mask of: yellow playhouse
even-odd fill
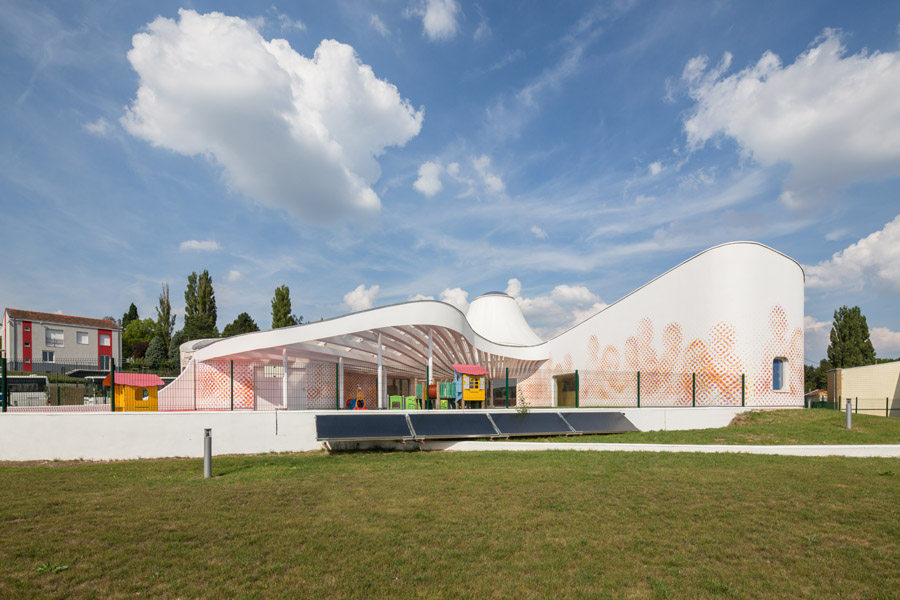
[[[158,411],[158,401],[157,396],[159,387],[164,385],[163,379],[154,374],[130,373],[115,372],[115,411]],[[110,386],[110,375],[102,381],[105,386]]]

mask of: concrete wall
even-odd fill
[[[202,457],[204,428],[212,428],[213,454],[250,454],[272,452],[300,452],[322,449],[322,443],[315,440],[315,412],[302,411],[242,412],[114,413],[8,413],[0,416],[0,461],[53,460],[115,460],[172,457]],[[739,407],[706,407],[702,408],[647,408],[622,410],[635,426],[644,431],[712,428],[725,426],[738,414],[747,410]],[[318,411],[323,415],[335,411]]]

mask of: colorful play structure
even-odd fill
[[[115,372],[115,411],[132,412],[136,411],[143,412],[158,410],[158,389],[164,385],[163,381],[158,375],[152,374]],[[104,386],[110,386],[111,376],[107,375],[103,382]]]

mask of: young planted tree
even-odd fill
[[[876,361],[874,348],[870,339],[870,335],[866,319],[857,305],[851,308],[844,306],[835,311],[833,325],[830,335],[830,343],[827,350],[827,358],[833,368],[846,368],[874,364]]]
[[[217,312],[212,280],[207,269],[199,275],[195,272],[188,276],[188,285],[185,292],[186,309],[184,331],[187,340],[220,336],[216,327]]]
[[[169,285],[166,283],[162,285],[162,289],[156,309],[156,337],[160,338],[163,345],[163,354],[167,355],[176,319],[176,315],[172,311],[169,292]]]
[[[297,316],[291,313],[291,307],[290,292],[287,285],[281,285],[275,289],[274,297],[271,302],[272,310],[272,329],[297,325],[302,322],[302,316]]]
[[[235,335],[252,332],[259,331],[259,327],[247,312],[242,312],[237,316],[233,322],[225,326],[222,332],[222,337],[229,337]]]

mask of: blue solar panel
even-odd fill
[[[408,439],[412,437],[405,414],[380,414],[376,413],[362,414],[357,412],[353,414],[338,414],[316,415],[315,419],[318,440],[391,440]]]
[[[578,433],[615,433],[639,430],[620,412],[592,412],[569,411],[559,413]]]
[[[525,413],[490,413],[491,418],[502,435],[515,436],[540,435],[557,435],[572,434],[572,430],[557,412],[548,412],[536,411]]]
[[[494,436],[498,433],[485,413],[467,413],[439,412],[437,413],[412,413],[408,415],[416,438],[453,438],[476,437],[480,438]]]

